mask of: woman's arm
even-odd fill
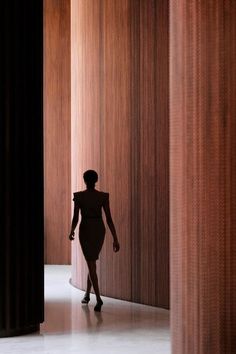
[[[117,236],[116,230],[112,219],[109,202],[109,193],[103,206],[104,211],[106,216],[106,220],[110,230],[113,237],[113,248],[114,252],[118,252],[120,248],[120,247]]]
[[[74,209],[72,221],[71,226],[71,230],[69,236],[69,238],[71,241],[74,240],[74,231],[78,223],[79,213],[79,207],[75,200],[74,202]]]

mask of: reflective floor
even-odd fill
[[[0,354],[14,353],[17,354],[23,353],[62,354],[77,353],[88,354],[92,353],[101,354],[131,353],[140,354],[170,354],[169,311],[152,307],[103,297],[104,305],[101,313],[95,313],[93,309],[95,302],[95,298],[92,294],[89,305],[81,305],[80,301],[84,293],[74,288],[69,284],[70,272],[70,266],[45,266],[45,321],[41,326],[40,333],[17,337],[7,338],[0,339]]]

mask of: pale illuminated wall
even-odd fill
[[[72,83],[71,87],[72,141],[72,191],[83,189],[82,173],[89,168],[96,169],[100,176],[98,188],[110,192],[111,207],[121,245],[120,254],[112,253],[112,239],[108,232],[99,264],[99,276],[102,294],[129,300],[167,307],[169,303],[169,256],[168,233],[168,49],[168,3],[160,1],[141,1],[127,0],[113,1],[107,0],[95,1],[71,0],[71,63]],[[85,287],[87,271],[77,240],[73,245],[72,258],[73,271],[72,280],[75,285],[81,288]]]
[[[63,264],[70,263],[70,244],[67,238],[70,222],[72,192],[83,188],[82,173],[89,168],[96,169],[100,176],[98,188],[109,191],[111,198],[111,206],[121,245],[121,252],[116,256],[112,251],[112,240],[108,232],[99,265],[99,275],[102,293],[110,296],[167,307],[169,302],[169,257],[168,234],[168,6],[160,1],[137,2],[133,0],[112,1],[72,0],[70,9],[69,1],[44,1],[44,116],[45,170],[45,263]],[[73,283],[77,286],[84,288],[87,270],[77,242],[72,250]]]

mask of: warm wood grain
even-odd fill
[[[147,2],[141,2],[140,13],[140,157],[140,171],[139,173],[140,183],[140,231],[141,241],[140,246],[141,250],[140,259],[140,275],[141,289],[146,289],[146,291],[141,290],[141,301],[153,305],[157,304],[168,307],[168,290],[169,278],[168,265],[169,261],[168,244],[168,226],[169,222],[168,215],[168,122],[168,39],[167,32],[168,18],[167,5],[156,1],[149,1]]]
[[[156,143],[157,136],[156,125],[156,100],[155,102],[156,75],[156,33],[155,14],[156,16],[155,1],[150,1],[146,2],[141,1],[140,10],[140,71],[136,74],[140,74],[140,135],[139,139],[140,149],[140,169],[139,173],[140,183],[140,190],[136,191],[140,194],[140,258],[139,262],[140,268],[140,293],[141,300],[146,303],[155,304],[156,297],[154,284],[157,275],[155,271],[156,269],[156,256],[155,252],[156,238],[156,187]]]
[[[117,228],[121,249],[119,254],[114,254],[112,247],[112,238],[108,235],[101,256],[101,285],[103,293],[115,297],[131,300],[131,244],[130,221],[130,175],[131,171],[130,166],[131,159],[130,152],[130,141],[131,137],[130,118],[130,16],[129,0],[124,0],[117,2],[108,0],[104,0],[102,7],[102,19],[101,28],[103,32],[103,46],[102,65],[104,76],[103,80],[102,103],[102,120],[103,128],[102,135],[103,143],[101,155],[102,159],[102,188],[110,192],[111,208]]]
[[[156,236],[155,251],[156,261],[155,265],[156,279],[155,283],[156,303],[162,307],[169,308],[169,265],[170,261],[169,252],[169,1],[156,1],[155,15],[156,31],[156,45],[155,49],[156,53],[155,78],[155,92],[156,108],[155,113],[156,117],[155,164],[155,172],[156,178],[155,182],[156,190],[155,189],[156,203],[155,215],[156,221]]]
[[[71,0],[71,49],[72,89],[71,93],[72,131],[71,144],[72,148],[71,152],[72,170],[72,192],[85,189],[83,181],[83,172],[88,169],[95,169],[101,176],[100,159],[100,136],[102,127],[100,123],[101,117],[101,76],[100,53],[101,49],[100,36],[100,2],[91,0],[85,1]],[[80,284],[83,289],[86,282],[87,274],[87,268],[79,246],[78,238],[76,238],[72,251],[72,262],[73,266],[72,277],[72,281]],[[97,187],[100,187],[100,179]]]
[[[236,129],[235,120],[235,109],[236,80],[235,73],[236,3],[232,1],[180,1],[170,0],[170,177],[171,275],[171,299],[172,347],[175,354],[235,353],[236,330],[235,277],[235,187],[236,183],[235,144]]]
[[[99,278],[102,294],[125,299],[159,306],[168,307],[169,296],[168,195],[168,17],[168,2],[126,0],[116,1],[107,0],[93,1],[72,0],[72,7],[72,165],[73,190],[83,189],[82,174],[85,169],[92,168],[96,169],[100,175],[100,189],[110,192],[111,207],[121,245],[120,254],[112,253],[112,244],[109,231],[101,254]],[[73,246],[73,267],[72,282],[76,286],[84,289],[87,270],[77,242]]]
[[[70,210],[71,204],[68,196],[71,195],[71,144],[70,131],[71,127],[70,118],[70,53],[70,1],[66,0],[44,0],[44,190],[45,200],[44,204],[45,214],[45,263],[52,264],[70,264],[70,244],[67,237],[70,225]]]

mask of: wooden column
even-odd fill
[[[88,0],[84,1],[78,0],[71,0],[71,102],[71,142],[72,192],[85,189],[83,178],[83,172],[88,169],[95,169],[101,177],[100,160],[100,137],[102,129],[100,122],[102,118],[101,113],[101,75],[102,77],[100,56],[101,50],[101,30],[100,26],[101,16],[100,1]],[[78,238],[76,238],[72,248],[72,279],[75,284],[80,284],[83,288],[86,283],[87,274],[87,270],[79,244]],[[72,193],[69,200],[72,204]],[[97,187],[100,187],[100,179]]]
[[[119,255],[112,252],[112,239],[108,231],[100,261],[101,269],[100,281],[103,293],[113,297],[131,299],[131,252],[130,217],[130,180],[131,166],[130,143],[131,131],[130,108],[131,103],[130,96],[130,68],[131,64],[130,51],[130,15],[129,0],[124,0],[117,2],[106,0],[101,2],[102,19],[101,23],[102,41],[102,49],[101,66],[104,74],[102,78],[102,95],[101,99],[102,109],[102,130],[101,137],[102,141],[101,162],[101,170],[102,174],[101,187],[110,192],[110,203],[122,247]]]
[[[23,334],[38,330],[40,324],[44,318],[44,273],[43,250],[44,239],[43,228],[43,94],[42,90],[43,78],[43,4],[41,0],[37,0],[33,2],[12,0],[0,2],[1,63],[0,68],[0,154],[1,166],[0,201],[1,211],[0,215],[1,223],[0,272],[1,289],[0,302],[0,337]]]
[[[92,1],[72,0],[72,42],[72,191],[83,189],[82,175],[85,169],[93,168],[98,171],[100,178],[98,188],[110,192],[111,208],[121,245],[120,253],[114,254],[112,250],[112,240],[107,227],[107,235],[99,263],[99,277],[102,294],[110,296],[165,307],[169,306],[169,221],[168,143],[168,2],[127,0],[114,1],[108,0]],[[73,246],[73,265],[72,284],[85,289],[87,270],[79,246],[78,239]]]
[[[138,144],[137,148],[138,152],[134,152],[138,169],[132,170],[132,175],[137,181],[138,187],[134,193],[139,202],[132,205],[133,215],[131,221],[138,220],[138,229],[132,234],[133,248],[133,257],[136,261],[136,278],[134,277],[136,284],[133,296],[140,298],[140,302],[167,308],[169,307],[169,126],[168,99],[168,1],[150,0],[148,1],[140,1],[139,19],[140,35],[139,47],[135,49],[133,55],[138,55],[138,49],[140,56],[139,69],[135,75],[139,77],[139,92],[134,104],[138,104],[139,110],[137,117],[133,116],[133,125],[138,124],[139,128]],[[136,241],[139,245],[139,259],[136,255]],[[132,131],[130,139],[134,139]]]
[[[171,255],[171,308],[172,352],[176,354],[229,354],[235,352],[236,330],[236,300],[235,296],[236,280],[235,236],[236,226],[236,122],[235,118],[236,112],[236,48],[235,44],[236,32],[236,2],[228,0],[201,1],[191,0],[170,0],[170,211]]]
[[[71,118],[70,114],[71,100],[70,94],[71,84],[70,59],[70,0],[44,0],[44,186],[44,190],[45,200],[44,204],[45,226],[45,263],[52,264],[71,264],[71,246],[68,240],[67,236],[70,225],[70,213],[71,203],[69,197],[71,194]]]

